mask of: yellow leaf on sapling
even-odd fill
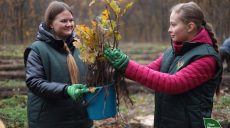
[[[73,42],[73,44],[75,47],[80,49],[82,47],[82,43],[80,43],[80,40],[77,40]]]
[[[88,64],[93,64],[95,62],[96,56],[97,53],[95,52],[90,51],[89,49],[85,49],[84,51],[81,51],[80,57],[83,61],[84,62]]]
[[[102,15],[101,16],[102,20],[108,20],[110,13],[106,8],[103,12],[102,10]]]
[[[116,22],[113,20],[111,20],[110,23],[110,31],[116,30],[115,29],[117,26]]]
[[[122,37],[118,31],[117,33],[116,31],[115,36],[118,41],[122,39]]]
[[[127,4],[121,15],[122,16],[125,14],[127,10],[133,6],[133,2],[131,2]]]
[[[91,21],[92,26],[95,30],[97,26],[97,24],[96,20],[91,20]]]
[[[114,12],[115,12],[117,16],[119,15],[121,10],[116,1],[114,0],[112,0],[109,5],[110,5],[110,6]]]

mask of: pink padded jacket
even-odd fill
[[[215,73],[216,69],[216,62],[214,58],[210,56],[207,56],[199,59],[193,62],[176,73],[171,75],[167,73],[165,73],[159,72],[163,56],[162,54],[160,57],[151,63],[147,65],[143,65],[139,64],[132,60],[130,60],[127,67],[125,71],[125,76],[130,79],[136,81],[149,88],[156,91],[170,94],[174,94],[183,93],[196,87],[207,81],[213,77]],[[212,42],[208,34],[207,30],[203,29],[193,38],[194,39],[190,42],[196,42],[212,44]],[[174,42],[173,41],[173,45],[175,52],[180,52],[181,49],[183,45],[182,43]]]

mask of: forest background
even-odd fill
[[[191,0],[134,0],[134,5],[124,16],[121,20],[121,24],[120,30],[123,37],[122,41],[127,42],[147,42],[152,43],[163,42],[167,42],[170,40],[168,35],[169,17],[169,11],[172,6],[180,2],[187,2]],[[13,44],[28,43],[32,42],[35,38],[38,28],[38,26],[43,19],[44,12],[48,4],[51,0],[0,0],[0,44],[13,43]],[[230,0],[194,0],[194,2],[198,3],[204,11],[207,22],[210,22],[213,26],[219,42],[221,42],[230,35],[230,23],[229,25],[230,17]],[[73,10],[76,23],[89,23],[89,21],[97,16],[101,10],[105,9],[104,2],[98,2],[89,8],[90,0],[59,0],[65,2],[73,7]],[[125,0],[130,2],[131,0]]]

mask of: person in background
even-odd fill
[[[48,6],[45,12],[44,21],[39,26],[36,41],[31,44],[24,52],[24,59],[26,75],[26,84],[28,88],[28,104],[27,102],[28,110],[28,124],[29,128],[91,128],[94,122],[88,118],[87,112],[81,97],[82,94],[88,92],[88,90],[84,84],[84,80],[86,73],[86,66],[79,57],[79,51],[73,45],[74,35],[73,31],[74,27],[74,18],[71,9],[66,3],[56,1],[52,1]]]
[[[142,65],[132,60],[130,60],[128,56],[119,49],[114,49],[107,47],[104,50],[104,55],[117,71],[124,72],[125,77],[141,83],[142,85],[155,91],[155,105],[154,124],[154,128],[204,128],[204,118],[210,118],[212,111],[214,94],[219,91],[219,85],[221,81],[222,69],[221,60],[218,51],[217,41],[212,30],[210,25],[206,21],[203,13],[200,7],[195,2],[190,2],[186,3],[180,3],[172,7],[171,12],[168,31],[172,40],[171,45],[159,58],[147,65]]]
[[[223,64],[225,60],[227,65],[227,66],[225,70],[225,71],[230,72],[230,37],[226,39],[220,47],[219,51],[220,49],[221,60],[222,58],[222,62]]]

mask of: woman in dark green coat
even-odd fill
[[[44,18],[44,22],[40,24],[37,36],[36,41],[29,46],[25,51],[24,56],[26,71],[26,82],[28,89],[28,118],[29,128],[91,128],[93,123],[88,117],[85,106],[82,103],[81,94],[88,92],[87,88],[83,85],[86,69],[85,65],[79,57],[79,51],[73,46],[74,34],[73,32],[74,24],[72,12],[69,6],[62,2],[52,1],[46,10]]]

